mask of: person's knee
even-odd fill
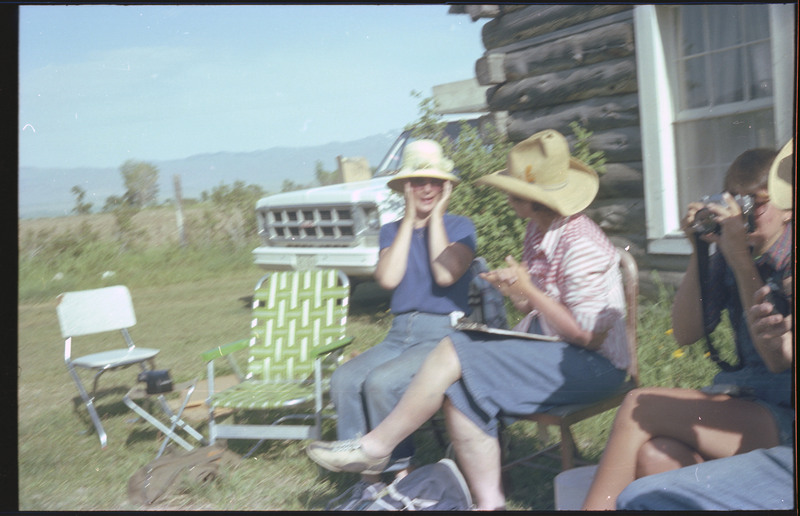
[[[351,362],[346,362],[334,370],[331,376],[330,383],[330,389],[332,396],[340,393],[357,392],[361,390],[361,386],[364,380],[358,372],[357,368],[347,366]]]
[[[375,400],[381,399],[386,400],[393,400],[395,405],[408,385],[414,372],[406,372],[386,367],[381,367],[370,372],[366,377],[363,384],[366,396]]]
[[[636,471],[637,477],[647,476],[661,471],[662,466],[665,462],[669,461],[670,457],[665,448],[666,443],[662,443],[660,438],[656,438],[650,440],[640,447],[637,454],[637,467]]]
[[[455,366],[460,369],[460,365],[458,357],[453,341],[448,337],[444,337],[435,347],[428,356],[427,360],[433,360],[437,364],[443,368]]]
[[[637,477],[642,477],[664,472],[703,462],[703,458],[697,451],[683,443],[674,439],[666,437],[654,437],[644,444],[639,450],[637,456]]]

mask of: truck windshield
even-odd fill
[[[401,163],[403,151],[406,145],[410,140],[410,131],[404,131],[392,145],[387,153],[378,166],[373,177],[384,177],[393,175],[399,170]]]
[[[407,130],[402,132],[395,142],[393,143],[388,152],[377,167],[373,177],[385,177],[395,175],[398,171],[401,165],[403,153],[406,146],[417,138],[411,136],[411,131]],[[457,139],[463,124],[467,124],[475,128],[478,128],[478,119],[468,119],[449,122],[445,125],[444,132],[445,136],[454,142]]]

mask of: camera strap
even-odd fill
[[[733,365],[722,359],[714,346],[710,335],[708,331],[707,314],[705,307],[706,300],[710,298],[709,271],[709,244],[701,239],[699,234],[695,234],[695,239],[697,252],[699,280],[701,296],[701,311],[706,348],[712,361],[716,363],[723,371],[730,372],[740,370],[744,365],[742,357],[737,345],[737,353],[739,360],[739,364]]]

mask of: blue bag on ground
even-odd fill
[[[451,460],[445,458],[436,463],[423,466],[414,470],[406,476],[393,482],[371,500],[363,500],[360,506],[351,509],[362,511],[397,511],[408,510],[449,511],[463,511],[472,509],[472,499],[465,480],[455,463]]]

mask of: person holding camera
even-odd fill
[[[792,305],[791,290],[784,286],[791,283],[793,232],[791,210],[772,202],[767,183],[770,167],[777,153],[768,149],[751,149],[739,155],[726,172],[725,190],[719,203],[690,202],[681,226],[694,248],[689,265],[676,294],[672,310],[673,334],[679,345],[689,345],[703,339],[711,346],[709,335],[718,324],[723,310],[727,311],[733,330],[738,362],[731,364],[718,359],[722,371],[716,375],[711,386],[701,390],[653,387],[636,389],[627,396],[617,413],[608,443],[583,506],[587,510],[614,510],[620,493],[637,478],[749,452],[758,449],[792,444],[794,415],[792,373],[793,345],[776,344],[774,339],[753,338],[747,316],[756,299],[768,299],[772,309],[789,310]],[[697,215],[704,210],[714,224],[698,224]],[[743,207],[752,209],[751,225],[743,215]],[[716,251],[706,256],[710,244],[716,245]]]

